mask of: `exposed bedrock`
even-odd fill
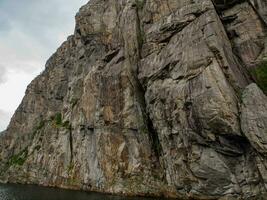
[[[266,24],[267,2],[263,0],[248,1],[234,0],[178,0],[92,0],[82,7],[76,17],[75,33],[67,39],[47,62],[45,70],[28,86],[24,99],[14,115],[8,128],[0,137],[0,178],[2,182],[22,183],[128,195],[161,196],[188,199],[264,199],[267,185],[267,98],[264,93],[266,86],[266,71],[267,47]]]

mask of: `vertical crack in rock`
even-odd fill
[[[74,162],[73,161],[73,141],[72,128],[70,124],[69,131],[69,137],[70,151],[71,155],[70,159],[70,163]]]
[[[259,7],[257,8],[252,2],[258,1],[256,0],[247,0],[251,7],[254,9],[255,13],[257,13],[258,16],[263,24],[264,24],[265,28],[266,30],[267,28],[267,18],[264,18],[260,12],[259,11]]]
[[[138,93],[140,93],[139,97],[142,102],[141,105],[143,105],[142,111],[143,113],[143,117],[145,121],[147,127],[150,140],[152,148],[157,159],[159,162],[160,157],[162,154],[162,148],[159,139],[158,134],[155,129],[152,121],[150,118],[149,113],[147,113],[147,109],[145,97],[145,91],[143,87],[138,78],[138,73],[140,62],[142,58],[141,53],[143,45],[145,39],[145,35],[141,21],[139,12],[142,12],[143,7],[146,5],[146,0],[135,0],[136,6],[136,10],[137,22],[136,20],[137,26],[137,33],[138,49],[138,53],[137,70],[135,74],[135,79],[137,83],[137,87]]]

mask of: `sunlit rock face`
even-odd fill
[[[162,196],[189,199],[237,199],[258,199],[266,193],[267,181],[267,99],[264,93],[254,82],[264,82],[259,66],[267,66],[266,0],[245,1],[209,0],[91,0],[88,4],[82,7],[76,17],[76,27],[74,35],[70,36],[47,62],[45,71],[28,86],[25,97],[14,115],[8,128],[0,137],[0,178],[2,182],[25,183],[128,195]]]

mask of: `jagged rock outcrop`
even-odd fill
[[[267,66],[265,62],[267,55],[266,0],[193,0],[91,0],[88,4],[82,7],[76,17],[76,26],[74,35],[70,36],[47,62],[45,71],[28,86],[25,97],[14,115],[8,128],[0,139],[0,181],[6,182],[26,183],[120,194],[175,197],[186,199],[192,198],[199,199],[253,199],[265,198],[267,183],[267,168],[266,143],[267,138],[266,97],[254,82],[259,81],[253,72],[260,66]]]

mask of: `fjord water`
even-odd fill
[[[122,197],[107,195],[96,193],[91,193],[78,191],[62,190],[64,189],[46,188],[42,187],[27,185],[4,184],[0,184],[0,200],[148,200],[156,199],[158,198],[153,198],[131,197]],[[162,199],[161,197],[157,200]]]

